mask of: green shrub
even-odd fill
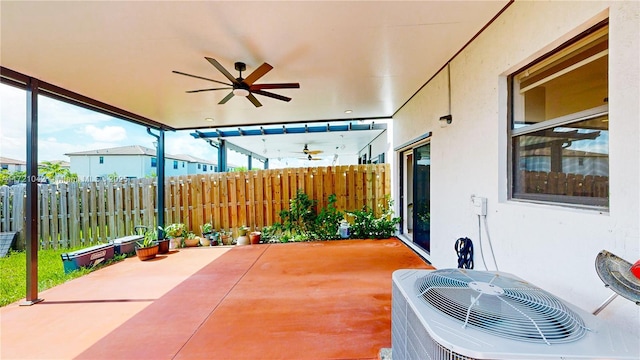
[[[398,217],[393,217],[393,201],[388,197],[386,206],[379,206],[380,217],[376,217],[373,211],[367,207],[349,212],[343,213],[336,208],[337,197],[334,193],[328,197],[328,205],[316,213],[316,201],[308,197],[303,191],[299,189],[295,198],[291,199],[288,210],[282,210],[279,214],[282,220],[262,229],[262,234],[264,242],[280,242],[340,239],[338,229],[340,225],[340,221],[344,219],[346,214],[350,219],[351,238],[378,238],[388,238],[395,235],[397,226],[402,220]]]
[[[361,239],[372,238],[377,239],[388,238],[395,235],[396,231],[396,226],[400,223],[401,219],[398,217],[393,217],[394,213],[392,207],[394,202],[388,197],[386,209],[380,205],[379,208],[382,213],[380,217],[376,217],[372,209],[365,206],[360,210],[356,210],[351,212],[347,212],[348,216],[353,218],[350,222],[350,228],[351,238]]]
[[[337,198],[335,194],[331,194],[328,198],[328,203],[327,207],[321,209],[316,218],[313,231],[314,238],[318,240],[330,240],[339,239],[338,229],[340,221],[344,219],[344,213],[340,211],[334,206],[337,201]]]
[[[300,189],[298,189],[295,197],[290,199],[289,210],[282,210],[279,214],[282,220],[277,227],[288,241],[304,241],[308,240],[312,237],[316,216],[315,206],[317,201],[311,199]]]

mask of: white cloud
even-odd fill
[[[208,143],[200,139],[196,139],[189,135],[189,132],[177,132],[175,133],[165,133],[165,153],[172,154],[186,154],[200,158],[217,162],[217,155],[215,148],[211,147]]]
[[[113,143],[119,142],[127,139],[127,131],[123,127],[119,126],[106,126],[100,127],[92,125],[85,125],[83,129],[83,133],[90,136],[94,141]]]

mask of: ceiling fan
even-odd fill
[[[263,90],[268,89],[275,89],[298,88],[300,87],[299,83],[283,83],[255,84],[255,82],[271,70],[273,67],[265,62],[245,78],[242,77],[242,72],[246,70],[246,64],[241,62],[235,62],[235,68],[239,73],[239,77],[235,78],[217,61],[214,58],[204,57],[209,62],[229,80],[231,84],[220,81],[178,71],[172,71],[173,73],[214,82],[228,87],[213,88],[185,91],[191,93],[220,90],[231,90],[231,92],[220,101],[219,104],[224,104],[234,96],[242,96],[247,98],[256,107],[263,106],[253,94],[265,96],[284,101],[289,102],[291,98]]]
[[[314,156],[310,154],[305,158],[299,158],[301,159],[310,160],[308,161],[319,160],[323,160],[323,159],[318,157],[314,157]]]
[[[314,155],[319,154],[323,152],[322,150],[309,150],[308,145],[309,144],[305,144],[303,149],[303,153],[306,155]]]

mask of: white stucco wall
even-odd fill
[[[388,162],[388,155],[391,148],[391,139],[388,131],[385,131],[380,134],[374,139],[358,153],[358,158],[360,158],[366,154],[368,160],[375,161],[378,159],[378,155],[384,153],[385,155],[385,163]],[[371,149],[368,147],[371,146]]]
[[[515,274],[588,311],[597,308],[612,292],[605,288],[595,272],[594,260],[600,250],[606,249],[632,262],[640,259],[640,105],[640,2],[551,2],[517,1],[510,7],[451,62],[452,124],[441,129],[437,118],[448,113],[447,70],[439,74],[393,117],[393,147],[399,146],[431,130],[431,260],[437,268],[456,267],[454,241],[461,236],[470,236],[478,249],[478,219],[471,206],[470,196],[474,194],[488,198],[488,229],[500,270]],[[606,212],[513,201],[508,199],[507,164],[507,75],[609,16],[609,91],[610,211]],[[619,296],[598,316],[617,325],[640,339],[640,307]],[[398,170],[394,163],[392,189],[398,189]],[[475,269],[484,269],[477,249]],[[492,271],[491,257],[486,247],[485,257]]]

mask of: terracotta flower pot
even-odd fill
[[[186,238],[185,237],[184,242],[187,247],[195,247],[199,245],[200,243],[200,239],[198,238],[188,239],[190,238]]]
[[[169,244],[170,240],[168,239],[162,239],[157,241],[159,247],[158,252],[158,254],[164,254],[168,252],[169,250]]]
[[[261,237],[261,233],[259,232],[251,232],[250,235],[249,234],[251,244],[259,244],[260,242]]]
[[[150,259],[155,258],[158,253],[159,247],[159,245],[154,245],[154,246],[142,248],[136,248],[136,253],[138,257],[141,261],[149,260]]]
[[[225,245],[232,245],[233,243],[233,238],[231,236],[227,235],[221,235],[221,240],[224,246]]]

